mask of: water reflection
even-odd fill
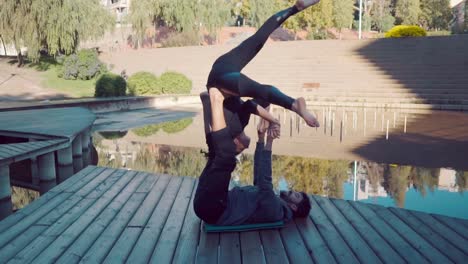
[[[392,201],[389,205],[388,200],[385,205],[412,208],[406,205],[407,194],[412,191],[418,192],[420,198],[439,192],[449,192],[455,194],[448,203],[457,204],[458,212],[440,212],[429,203],[425,204],[421,210],[428,212],[439,213],[461,217],[468,218],[468,205],[459,199],[467,199],[462,194],[468,189],[468,172],[448,169],[433,169],[410,166],[403,166],[392,164],[382,164],[371,162],[356,162],[356,180],[354,180],[354,162],[343,160],[327,160],[314,158],[273,155],[273,183],[276,189],[285,184],[290,188],[319,195],[344,199],[362,200],[366,202],[379,203],[378,199],[384,198]],[[108,145],[103,138],[98,144],[99,165],[118,168],[127,168],[155,173],[163,173],[178,176],[187,176],[198,177],[205,166],[206,160],[200,148],[195,148],[136,142],[127,143],[123,140],[116,145]],[[239,185],[251,184],[253,180],[253,156],[249,154],[243,154],[238,157],[238,165],[233,173],[233,185]],[[352,187],[351,195],[345,191]]]

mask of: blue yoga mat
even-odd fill
[[[218,232],[238,232],[249,231],[267,229],[271,229],[280,228],[284,227],[284,222],[282,221],[276,221],[278,222],[264,223],[249,224],[241,225],[223,226],[217,225],[213,225],[205,223],[204,224],[204,228],[205,232],[209,233]]]

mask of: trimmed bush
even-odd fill
[[[101,77],[97,80],[96,84],[95,93],[95,97],[108,97],[125,96],[126,94],[126,81],[120,76],[116,74],[111,73],[108,73],[101,75]]]
[[[129,94],[134,95],[158,95],[162,93],[162,90],[159,84],[158,78],[154,74],[147,72],[137,72],[131,76],[128,80],[128,84]]]
[[[392,29],[385,33],[385,37],[388,38],[413,37],[420,37],[427,36],[427,32],[425,30],[418,26],[400,25],[392,28]]]
[[[61,57],[58,60],[62,65],[61,69],[58,72],[58,77],[69,80],[74,80],[78,79],[83,80],[89,80],[107,71],[106,65],[99,60],[98,55],[96,51],[91,49],[83,49],[76,54],[72,54],[67,56]]]
[[[162,91],[163,94],[189,94],[191,90],[192,86],[192,81],[185,76],[185,75],[175,72],[166,72],[161,75],[159,81]]]

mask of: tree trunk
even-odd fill
[[[24,62],[24,59],[22,55],[21,50],[19,50],[18,53],[17,57],[18,61],[18,67],[22,67]]]
[[[0,35],[0,39],[2,43],[3,49],[4,47],[4,55],[7,56],[7,52],[6,48],[5,43],[1,34]]]

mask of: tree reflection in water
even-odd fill
[[[281,177],[285,179],[289,187],[299,191],[336,198],[344,198],[344,182],[352,182],[352,162],[343,160],[327,160],[312,158],[273,155],[272,163],[273,179],[273,184],[278,188]],[[133,155],[119,151],[115,152],[105,149],[102,145],[98,146],[100,165],[115,168],[127,168],[154,173],[162,173],[177,176],[184,176],[199,177],[206,163],[206,159],[203,153],[197,148],[182,147],[144,143],[133,143],[137,149]],[[363,188],[361,184],[368,182],[369,190],[365,190],[368,197],[382,196],[376,191],[381,187],[385,194],[393,198],[397,206],[404,208],[406,193],[412,187],[424,197],[428,191],[432,192],[441,185],[439,179],[442,169],[432,169],[409,166],[380,164],[363,160],[359,165],[358,172],[359,188]],[[249,154],[243,154],[239,156],[239,163],[233,174],[233,180],[239,185],[253,184],[253,156]],[[456,172],[456,181],[450,186],[446,187],[462,192],[468,188],[468,172]]]

